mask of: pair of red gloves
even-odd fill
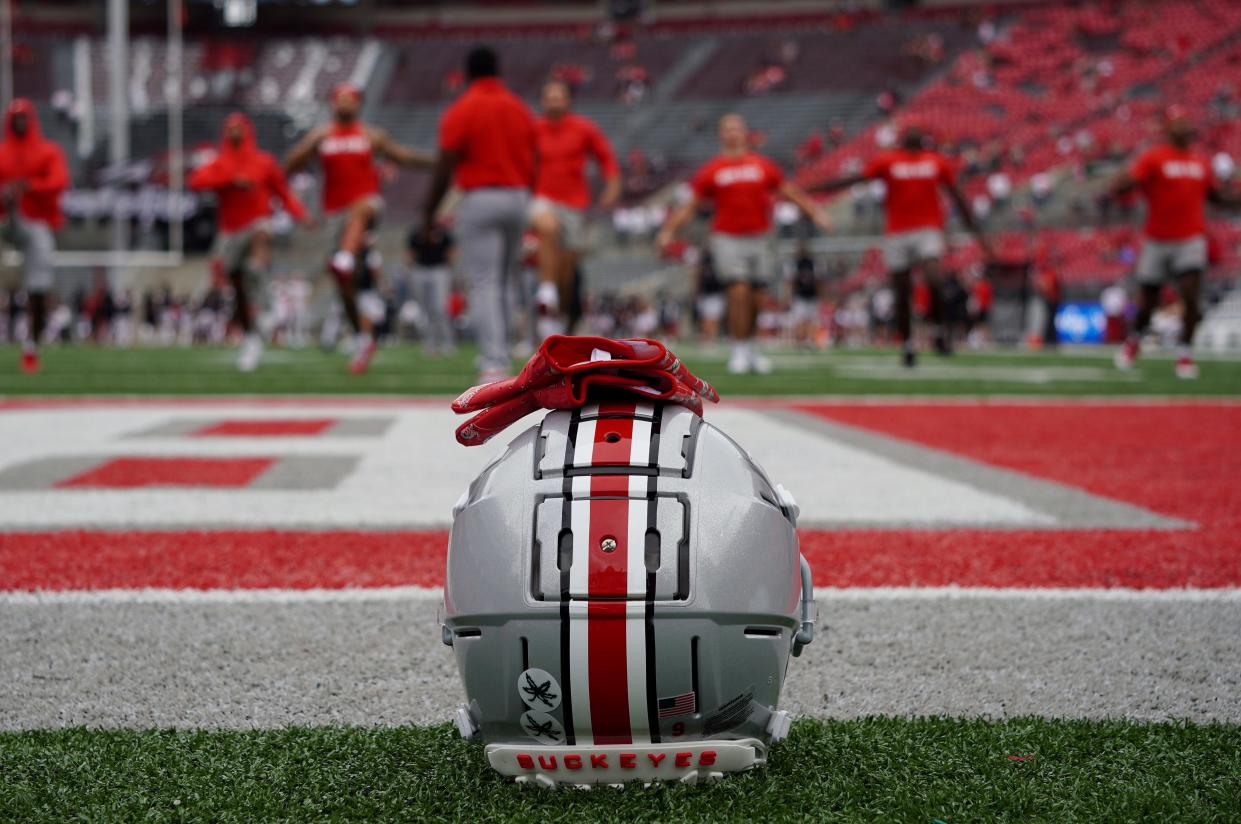
[[[661,342],[645,339],[613,340],[599,337],[554,335],[547,338],[516,377],[473,387],[455,400],[451,405],[455,413],[478,412],[456,430],[457,441],[466,446],[481,445],[519,419],[538,409],[570,409],[582,406],[592,398],[631,394],[647,400],[673,402],[702,415],[702,398],[718,403],[719,395],[709,384],[695,376]]]

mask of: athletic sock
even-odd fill
[[[355,265],[355,254],[346,250],[339,250],[333,255],[331,263],[332,267],[338,271],[347,274],[353,272]]]
[[[1176,352],[1178,359],[1184,358],[1185,359],[1192,359],[1192,347],[1187,344],[1178,344],[1176,348]]]

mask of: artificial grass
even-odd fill
[[[900,368],[894,350],[833,350],[825,352],[776,352],[776,370],[770,375],[729,375],[725,368],[725,352],[683,343],[674,347],[697,373],[715,384],[723,395],[839,395],[868,394],[965,395],[1241,395],[1241,359],[1204,359],[1199,380],[1177,380],[1168,357],[1144,357],[1132,372],[1120,373],[1112,367],[1109,348],[1054,353],[1029,353],[1017,350],[963,351],[948,359],[925,354],[917,369]],[[347,373],[347,355],[315,349],[270,349],[257,372],[240,374],[234,366],[235,350],[224,347],[107,347],[76,345],[44,348],[42,373],[31,376],[18,372],[18,348],[0,345],[0,395],[332,394],[455,395],[469,387],[476,377],[472,350],[468,346],[449,358],[428,359],[416,345],[396,345],[381,349],[369,373],[359,377]]]
[[[868,718],[848,721],[799,720],[789,740],[775,748],[768,767],[712,785],[552,792],[510,784],[486,767],[480,747],[463,741],[447,727],[357,728],[300,728],[241,732],[85,730],[0,733],[0,821],[178,821],[359,820],[581,822],[602,821],[855,821],[962,822],[1047,821],[1220,822],[1241,820],[1241,726],[1022,718],[1002,720]]]

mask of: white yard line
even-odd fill
[[[23,606],[69,604],[273,604],[439,601],[444,593],[440,587],[392,586],[386,587],[327,589],[321,588],[203,589],[136,588],[132,589],[10,591],[0,592],[0,606]],[[1152,602],[1241,602],[1241,588],[1194,589],[1190,588],[1151,589],[1117,588],[999,588],[946,586],[942,587],[815,587],[815,599],[826,601],[919,601],[981,599],[998,600]]]

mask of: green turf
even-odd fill
[[[768,767],[712,786],[553,792],[509,785],[486,767],[479,748],[462,741],[446,727],[377,729],[320,728],[238,732],[110,731],[72,730],[0,734],[0,820],[28,822],[78,820],[168,821],[371,820],[580,822],[629,820],[688,821],[1018,821],[1224,822],[1241,820],[1241,727],[1019,719],[1003,721],[874,718],[854,721],[798,721],[789,741],[777,747]]]
[[[839,350],[823,353],[776,353],[776,371],[768,376],[732,376],[725,371],[723,352],[703,352],[692,346],[678,346],[686,361],[725,395],[787,395],[916,394],[939,395],[1045,394],[1062,395],[1241,395],[1241,359],[1204,359],[1198,381],[1175,379],[1168,357],[1143,358],[1137,369],[1126,374],[1113,369],[1108,349],[1046,354],[1006,350],[985,353],[963,352],[948,360],[926,355],[917,370],[902,369],[893,351]],[[216,347],[174,348],[114,348],[84,345],[46,348],[43,372],[32,377],[20,373],[16,348],[0,346],[0,394],[334,394],[338,393],[455,395],[470,385],[475,376],[470,350],[446,359],[427,359],[416,346],[397,346],[381,349],[370,372],[362,377],[346,373],[347,356],[311,348],[299,350],[272,349],[257,372],[240,375],[234,367],[234,350]]]

